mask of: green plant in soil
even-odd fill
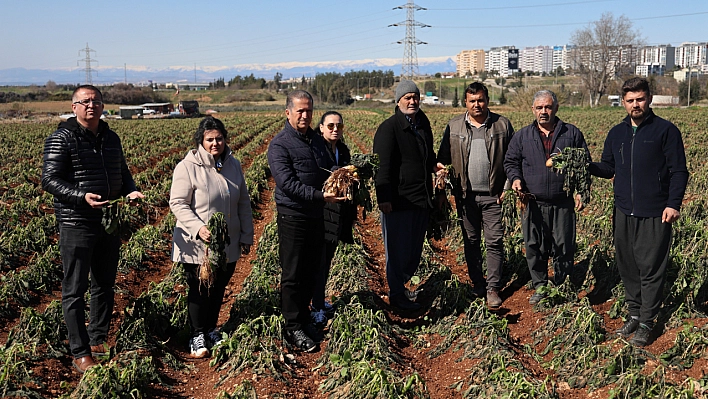
[[[216,386],[218,386],[228,379],[237,376],[247,368],[251,374],[261,377],[268,376],[277,380],[285,382],[294,375],[281,359],[285,357],[281,344],[283,319],[281,315],[271,315],[269,316],[261,316],[245,321],[237,326],[233,333],[216,348],[212,354],[211,367],[216,366],[221,376]]]
[[[523,364],[505,352],[491,354],[483,359],[473,367],[470,375],[464,380],[459,381],[450,387],[460,392],[463,398],[527,398],[554,399],[559,397],[550,380],[550,376],[542,381],[537,379],[525,368]],[[462,390],[466,384],[466,389]]]
[[[701,328],[697,328],[690,324],[686,324],[683,328],[676,336],[673,346],[660,355],[659,357],[664,365],[681,370],[692,368],[695,360],[699,358],[704,357],[708,354],[708,323]]]
[[[151,382],[159,382],[159,375],[152,357],[137,351],[123,353],[106,365],[98,365],[88,369],[77,386],[71,394],[61,397],[67,399],[124,398],[128,399],[149,398],[146,390]]]
[[[237,385],[234,390],[230,394],[225,391],[220,392],[215,399],[258,399],[257,392],[255,388],[249,380],[244,380],[241,385]]]
[[[598,360],[608,355],[610,348],[606,346],[600,345],[605,339],[605,333],[601,317],[593,311],[586,296],[579,305],[567,303],[545,317],[543,325],[533,333],[534,347],[545,342],[545,347],[539,354],[544,357],[549,353],[553,353],[553,358],[543,364],[544,368],[555,370],[559,378],[567,381],[571,388],[583,388],[591,376],[596,371]]]
[[[48,306],[44,312],[40,313],[30,307],[23,308],[21,314],[18,324],[10,330],[5,347],[7,348],[12,345],[21,344],[33,348],[44,345],[41,357],[62,357],[68,352],[66,347],[63,343],[67,337],[67,332],[62,311],[61,302],[54,300]]]
[[[427,397],[424,383],[416,373],[405,378],[391,366],[400,362],[400,357],[391,350],[391,339],[395,339],[396,335],[382,311],[366,308],[355,295],[334,318],[330,327],[330,340],[325,351],[318,361],[316,368],[327,377],[320,385],[319,390],[329,394],[330,398],[354,397],[359,398],[414,398]]]
[[[462,316],[460,320],[445,332],[438,326],[431,327],[430,332],[438,332],[445,339],[427,354],[431,359],[439,356],[451,349],[456,352],[462,350],[459,359],[470,359],[485,358],[497,353],[504,353],[510,357],[514,355],[511,348],[509,332],[506,319],[500,318],[489,311],[482,300],[472,302]]]

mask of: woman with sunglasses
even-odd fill
[[[195,149],[190,150],[182,161],[175,167],[171,189],[169,205],[176,219],[173,237],[172,260],[183,264],[188,286],[187,304],[191,331],[190,347],[191,357],[202,358],[209,355],[209,350],[221,342],[222,336],[216,327],[225,289],[235,270],[236,262],[242,254],[248,254],[253,241],[254,233],[249,195],[240,162],[235,158],[227,145],[228,133],[223,123],[218,119],[208,116],[201,121],[194,135]],[[224,213],[229,239],[225,250],[227,258],[225,268],[217,267],[214,273],[213,286],[199,279],[199,265],[204,261],[206,245],[211,239],[211,233],[207,225],[212,215],[217,212]]]
[[[334,310],[332,306],[325,298],[326,284],[329,274],[331,263],[339,241],[346,243],[353,243],[352,227],[356,217],[356,206],[350,202],[342,202],[340,203],[326,203],[324,209],[325,235],[325,247],[324,262],[322,266],[322,271],[317,277],[312,302],[312,313],[313,323],[320,328],[326,324],[327,318],[332,316]],[[340,167],[349,165],[351,158],[350,150],[342,140],[344,125],[342,115],[335,111],[327,111],[320,119],[319,130],[326,143],[328,153],[335,165]]]

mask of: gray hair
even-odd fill
[[[557,108],[559,104],[555,93],[549,90],[540,90],[534,94],[533,101],[533,103],[535,103],[537,99],[551,97],[552,99],[554,108]]]
[[[286,105],[286,109],[292,109],[294,105],[294,99],[305,99],[309,100],[310,104],[314,105],[313,97],[310,93],[304,90],[296,90],[291,92],[287,96]]]

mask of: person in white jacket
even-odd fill
[[[183,264],[188,282],[188,311],[191,331],[190,348],[192,357],[201,358],[208,356],[210,349],[221,341],[221,336],[216,326],[225,289],[235,270],[235,265],[241,254],[247,254],[253,242],[253,226],[250,199],[240,162],[233,156],[227,145],[228,133],[220,119],[205,117],[194,134],[195,146],[175,168],[170,194],[169,205],[177,220],[173,235],[172,260]],[[226,268],[217,268],[214,274],[213,285],[209,286],[199,281],[199,266],[204,259],[206,246],[212,236],[207,225],[210,218],[216,212],[224,213],[230,243],[226,248]]]

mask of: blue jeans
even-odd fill
[[[114,288],[119,258],[120,238],[106,233],[101,223],[83,223],[65,222],[59,224],[60,236],[60,249],[64,275],[62,283],[62,305],[64,317],[67,327],[71,354],[76,358],[91,355],[90,345],[98,345],[106,342],[114,304]],[[89,274],[90,276],[90,321],[87,329],[85,322],[85,304],[84,296],[89,286]]]
[[[381,213],[381,221],[386,257],[386,275],[389,288],[389,296],[393,297],[404,293],[405,285],[415,273],[420,263],[421,255],[429,219],[429,209],[423,209],[407,210],[393,211],[387,214]]]

